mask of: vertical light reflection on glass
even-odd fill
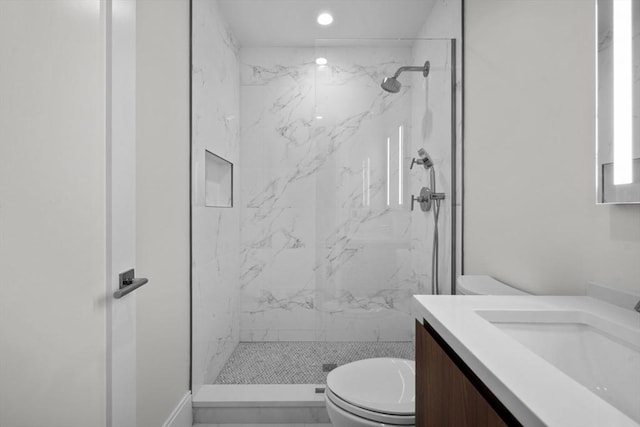
[[[387,182],[386,201],[386,205],[390,207],[390,138],[387,138]]]
[[[632,43],[632,0],[613,0],[613,29],[614,87],[614,106],[613,110],[614,122],[613,140],[614,144],[613,150],[614,162],[614,185],[632,183]]]
[[[367,206],[370,206],[370,190],[371,186],[370,181],[370,158],[367,158],[367,187],[366,191],[367,195]]]
[[[365,169],[366,167],[364,159],[362,162],[362,205],[365,206],[366,204],[366,182],[365,177],[366,179],[366,173]]]
[[[398,201],[399,205],[403,205],[403,190],[402,192],[403,186],[403,127],[399,125],[398,153],[398,180],[399,178],[398,185],[399,193],[398,197]]]

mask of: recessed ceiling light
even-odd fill
[[[315,62],[316,62],[317,65],[327,65],[328,62],[326,58],[322,57],[318,57]]]
[[[325,26],[329,25],[333,22],[333,18],[331,14],[325,12],[318,15],[317,20],[317,22],[321,25]]]
[[[322,120],[323,118],[323,116],[319,115],[317,115],[316,118],[318,120]]]

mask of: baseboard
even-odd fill
[[[192,427],[193,421],[192,398],[191,391],[188,391],[174,409],[163,425],[163,427]]]

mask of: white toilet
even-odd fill
[[[338,427],[380,427],[392,425],[415,426],[415,361],[395,358],[372,358],[358,361],[343,365],[331,371],[327,378],[327,385],[325,391],[325,399],[327,410],[333,426]]]
[[[415,426],[415,361],[393,358],[374,358],[361,360],[340,366],[329,373],[325,393],[326,407],[331,421],[334,427],[385,427],[390,425],[407,426]],[[463,295],[528,295],[527,293],[511,287],[488,276],[463,276],[457,279],[457,293]]]

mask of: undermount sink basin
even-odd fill
[[[640,424],[640,320],[636,329],[614,323],[605,319],[583,311],[543,310],[476,310],[477,314],[561,371]]]

